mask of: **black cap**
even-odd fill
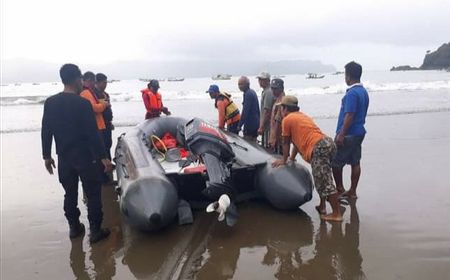
[[[148,87],[153,88],[159,88],[159,84],[158,80],[154,79],[153,79],[149,82]]]
[[[271,88],[280,89],[284,89],[284,81],[282,79],[276,78],[274,79],[272,79],[270,85]]]

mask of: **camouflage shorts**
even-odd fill
[[[332,173],[332,169],[331,162],[336,152],[336,147],[334,141],[330,137],[326,136],[318,142],[317,142],[313,150],[311,161],[311,165],[314,182],[317,191],[321,197],[325,197],[336,193],[336,189]]]

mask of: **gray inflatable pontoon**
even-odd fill
[[[253,198],[263,198],[276,208],[284,210],[294,210],[311,199],[313,186],[310,172],[302,165],[294,163],[273,169],[271,165],[275,157],[255,143],[251,143],[234,134],[222,131],[199,119],[187,120],[174,117],[161,117],[145,121],[119,137],[115,153],[115,158],[118,181],[117,189],[120,196],[120,209],[127,222],[133,226],[146,231],[154,231],[166,227],[178,216],[180,223],[192,222],[191,208],[204,208],[213,201],[209,208],[219,211],[224,195],[231,201],[231,206],[239,202]],[[186,149],[189,153],[188,158],[181,158],[178,148],[170,149],[166,152],[158,152],[152,141],[162,137],[168,132],[176,138],[178,146]],[[235,208],[229,207],[230,218],[237,215],[231,215]]]

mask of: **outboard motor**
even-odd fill
[[[224,194],[233,195],[233,188],[231,184],[231,166],[235,155],[231,147],[222,133],[216,128],[198,118],[194,118],[185,125],[185,132],[186,146],[191,152],[193,154],[200,157],[203,161],[205,165],[209,179],[206,183],[206,188],[202,193],[212,200],[218,200],[221,195]]]

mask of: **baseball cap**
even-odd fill
[[[271,79],[270,87],[273,88],[280,89],[284,89],[284,81],[282,79],[276,78],[272,80]]]
[[[209,89],[205,92],[207,93],[211,93],[220,92],[219,89],[220,88],[216,85],[210,85]]]
[[[256,77],[259,79],[270,79],[271,76],[270,75],[268,72],[262,72]]]
[[[275,105],[281,105],[293,107],[298,107],[298,101],[297,97],[291,95],[287,95],[282,98],[281,102],[280,102]]]
[[[158,80],[153,79],[149,82],[148,86],[151,87],[158,88],[160,87],[159,84]]]

